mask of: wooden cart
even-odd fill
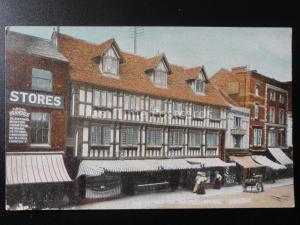
[[[243,184],[243,190],[244,192],[248,191],[247,188],[250,187],[250,192],[263,192],[264,190],[262,182],[262,175],[258,175],[254,176],[250,178],[245,179],[244,183]]]

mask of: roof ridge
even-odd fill
[[[27,34],[20,32],[12,31],[8,31],[7,35],[10,33],[21,35],[33,38],[38,39],[45,41],[49,43],[51,43],[51,39],[48,39],[40,37]]]

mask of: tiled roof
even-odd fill
[[[185,78],[186,76],[186,80],[194,80],[198,78],[198,76],[202,70],[203,68],[203,66],[197,66],[199,67],[189,68],[184,70],[184,71],[186,75]]]
[[[172,71],[169,64],[167,59],[164,53],[161,54],[157,56],[152,57],[147,60],[148,62],[148,67],[150,67],[146,69],[146,71],[150,69],[154,70],[162,60],[164,60],[169,71],[169,74],[173,72]]]
[[[25,53],[44,57],[48,58],[62,61],[67,62],[68,60],[58,51],[56,49],[52,44],[50,40],[48,40],[24,34],[10,31],[7,31],[5,43],[6,45],[6,51],[11,51]]]
[[[98,66],[92,59],[99,55],[99,45],[94,44],[59,33],[58,38],[60,50],[69,61],[70,65],[70,74],[71,80],[85,83],[109,89],[115,89],[122,90],[139,94],[145,94],[153,96],[170,98],[184,101],[188,101],[214,105],[221,106],[227,106],[219,91],[214,88],[209,81],[206,85],[206,96],[199,96],[195,95],[192,89],[187,85],[185,70],[183,67],[169,64],[173,74],[168,76],[168,88],[163,88],[155,87],[148,77],[145,71],[153,66],[153,62],[151,59],[123,52],[122,55],[126,62],[120,64],[119,74],[119,79],[103,76],[102,76]]]

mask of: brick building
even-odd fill
[[[244,66],[232,68],[231,71],[224,69],[219,70],[210,80],[217,85],[242,107],[246,107],[250,109],[250,130],[249,147],[254,154],[265,154],[267,149],[276,147],[285,150],[287,149],[287,116],[289,97],[289,90],[290,90],[284,82],[281,82],[263,75],[254,70],[249,70]]]
[[[6,174],[7,196],[7,204],[11,206],[16,201],[22,202],[24,200],[26,204],[35,204],[39,207],[42,207],[38,201],[54,201],[61,197],[58,192],[53,194],[53,189],[64,190],[64,183],[71,181],[65,167],[63,158],[65,149],[65,137],[67,121],[68,64],[68,60],[60,53],[56,50],[51,41],[15,32],[7,31],[5,40],[6,76],[6,122],[5,126],[6,132]],[[26,202],[29,199],[38,200],[34,203]],[[32,198],[26,198],[23,196],[32,196]]]

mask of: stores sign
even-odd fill
[[[22,104],[41,107],[54,108],[63,109],[64,107],[64,100],[63,96],[54,95],[36,92],[18,91],[12,90],[7,93],[9,103]]]

